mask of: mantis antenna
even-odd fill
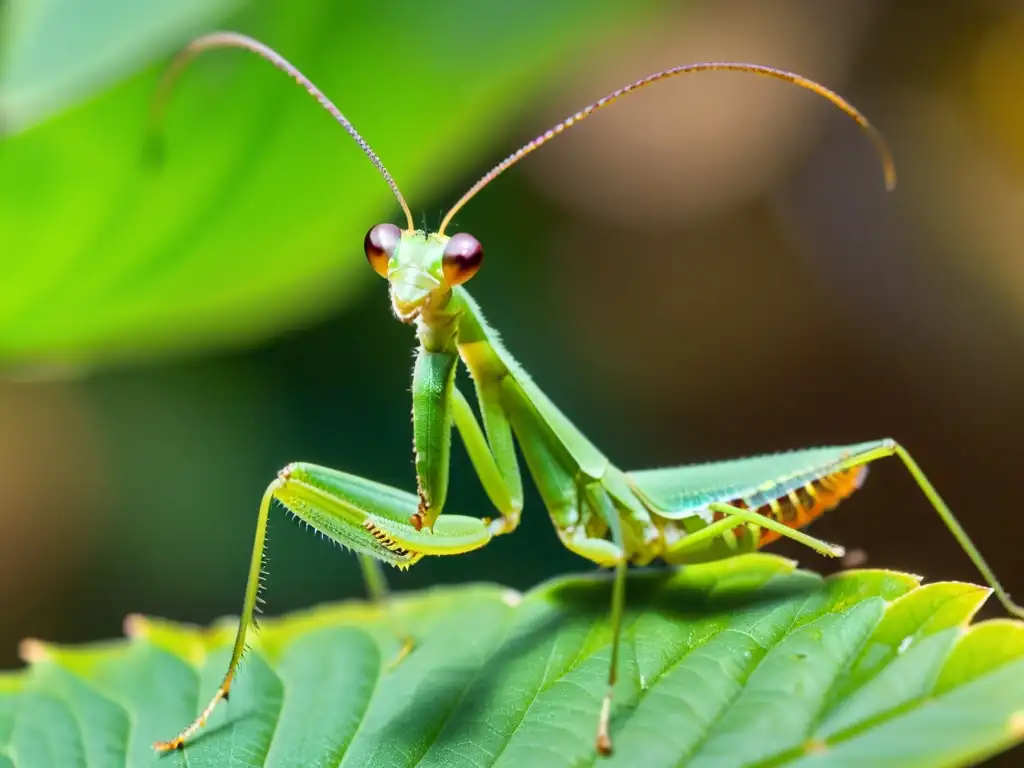
[[[874,144],[880,156],[887,190],[891,191],[896,185],[896,170],[891,151],[882,136],[858,110],[836,93],[816,82],[794,73],[762,65],[728,62],[705,62],[675,67],[653,74],[617,90],[582,109],[526,144],[497,165],[470,188],[445,216],[438,231],[442,235],[456,213],[483,188],[499,175],[524,157],[566,130],[598,110],[615,102],[618,98],[656,82],[679,75],[708,71],[728,71],[743,72],[783,80],[811,91],[825,98],[851,118],[866,132]]]
[[[241,48],[255,53],[292,78],[320,103],[350,135],[369,158],[391,188],[406,217],[409,231],[415,230],[412,214],[397,185],[377,155],[351,123],[325,94],[288,61],[269,47],[248,36],[232,32],[214,32],[195,39],[176,56],[165,72],[158,88],[150,115],[151,127],[159,124],[171,89],[186,66],[203,51],[218,48]]]

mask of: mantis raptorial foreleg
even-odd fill
[[[221,700],[227,698],[246,644],[249,628],[256,625],[255,611],[259,596],[268,518],[273,501],[277,501],[296,516],[335,541],[354,550],[362,556],[364,571],[371,596],[382,599],[387,595],[385,585],[376,563],[368,564],[366,557],[405,569],[427,554],[439,555],[463,553],[486,545],[493,536],[481,519],[448,514],[435,523],[435,532],[419,531],[408,521],[419,503],[415,495],[349,474],[311,464],[297,463],[284,468],[267,489],[260,504],[242,611],[226,674],[211,700],[194,722],[172,739],[155,745],[158,750],[174,749],[180,746],[203,725]]]
[[[482,375],[478,395],[491,440],[485,437],[469,403],[454,382],[459,357],[455,337],[449,338],[428,331],[420,333],[421,345],[417,355],[413,377],[413,418],[416,473],[420,504],[412,523],[417,528],[430,527],[442,513],[448,492],[451,431],[453,422],[458,430],[477,474],[492,503],[501,515],[495,526],[495,532],[506,533],[516,528],[522,506],[522,485],[508,418],[500,401],[500,383]],[[442,349],[431,349],[440,344]]]
[[[499,519],[487,521],[493,535],[498,535],[512,532],[519,524],[523,503],[521,478],[513,444],[511,438],[511,428],[503,410],[499,407],[488,409],[487,403],[495,391],[493,387],[480,387],[478,391],[483,412],[491,414],[490,443],[485,436],[467,399],[457,387],[452,388],[452,407],[453,419],[475,471],[490,500],[500,515]],[[508,440],[501,439],[508,434]]]
[[[421,347],[413,376],[414,425],[419,496],[349,474],[311,464],[291,464],[269,486],[261,503],[242,614],[227,673],[210,703],[195,721],[172,740],[156,744],[158,749],[177,748],[203,725],[221,699],[226,699],[244,649],[249,626],[255,624],[254,611],[258,598],[267,520],[271,503],[275,500],[321,533],[359,553],[368,590],[373,600],[383,603],[387,594],[386,582],[374,559],[405,569],[426,555],[460,554],[486,545],[493,536],[512,531],[518,524],[522,501],[521,482],[513,445],[508,441],[509,450],[492,450],[464,394],[453,384],[457,356],[434,353]],[[447,493],[451,424],[455,425],[484,488],[500,516],[494,520],[441,514]],[[489,399],[500,396],[500,386],[488,386],[485,378],[481,411],[491,416],[487,423],[493,435],[511,434],[508,418],[499,401]],[[411,650],[414,639],[395,628],[404,642],[395,664]]]

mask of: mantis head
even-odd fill
[[[466,233],[459,233],[449,237],[442,234],[430,234],[416,230],[402,230],[394,224],[382,223],[370,229],[364,240],[364,250],[371,267],[380,275],[389,281],[392,305],[395,313],[400,320],[407,323],[414,321],[428,305],[443,302],[450,293],[452,287],[467,282],[478,270],[483,260],[483,248],[476,238]]]

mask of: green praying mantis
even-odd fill
[[[948,529],[1009,612],[1024,618],[1024,608],[1013,603],[974,544],[909,453],[892,439],[795,451],[719,462],[628,472],[619,469],[558,409],[509,353],[463,285],[479,271],[484,253],[480,242],[469,233],[445,234],[456,213],[498,175],[570,127],[631,92],[675,76],[716,70],[748,73],[783,80],[822,96],[858,123],[874,143],[881,157],[887,189],[895,186],[895,166],[885,141],[860,112],[832,90],[796,74],[756,64],[705,62],[671,68],[632,83],[592,103],[523,146],[488,172],[448,211],[435,233],[418,230],[404,198],[380,159],[336,106],[294,66],[261,42],[233,32],[214,32],[192,41],[169,66],[159,91],[153,118],[157,121],[168,93],[185,66],[200,53],[214,48],[240,48],[255,53],[292,77],[340,123],[383,176],[407,219],[405,230],[391,223],[376,224],[366,235],[363,248],[372,269],[388,281],[392,309],[399,322],[415,326],[418,343],[412,383],[416,494],[311,463],[290,463],[268,486],[260,504],[243,608],[227,672],[206,708],[178,735],[154,746],[159,752],[183,747],[228,695],[246,645],[247,631],[256,625],[267,521],[274,500],[328,538],[359,553],[371,594],[382,599],[385,587],[379,561],[405,570],[424,557],[466,553],[518,528],[523,504],[523,487],[516,442],[562,543],[578,555],[614,571],[610,613],[613,635],[607,689],[597,716],[596,751],[611,754],[610,716],[617,667],[627,568],[660,559],[674,566],[720,559],[755,550],[779,538],[789,538],[825,556],[842,556],[843,549],[800,530],[859,488],[871,462],[894,454],[901,460]],[[497,515],[489,519],[445,514],[453,424]],[[454,380],[460,358],[473,380],[480,417]]]

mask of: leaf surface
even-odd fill
[[[391,614],[357,602],[328,606],[262,623],[230,696],[184,751],[156,757],[149,744],[172,735],[202,707],[223,675],[233,635],[232,623],[201,629],[136,616],[129,624],[131,639],[81,649],[28,643],[29,669],[0,678],[0,766],[72,766],[581,766],[948,766],[969,765],[1024,739],[1024,624],[1004,619],[968,624],[989,591],[963,582],[918,586],[913,576],[887,571],[852,571],[823,580],[776,556],[756,554],[668,573],[638,573],[630,578],[620,671],[612,719],[615,755],[606,761],[594,755],[594,731],[609,664],[608,579],[599,576],[565,577],[523,594],[486,584],[432,590],[398,599]],[[417,648],[396,666],[396,621],[415,635]]]

